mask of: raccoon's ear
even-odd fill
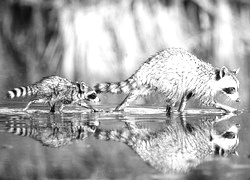
[[[81,86],[81,90],[84,92],[87,92],[88,86],[82,81],[80,82]]]
[[[219,72],[220,78],[222,78],[229,73],[229,71],[227,67],[223,66],[220,70],[220,74]]]
[[[81,87],[78,81],[75,82],[77,83],[75,83],[78,88],[78,89],[81,94],[82,89],[81,91]]]
[[[229,70],[224,66],[221,68],[217,68],[215,69],[215,73],[216,77],[215,78],[217,81],[224,77],[225,75],[229,73]]]
[[[80,83],[82,87],[86,88],[87,87],[88,87],[82,80]]]

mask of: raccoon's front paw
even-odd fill
[[[125,111],[122,109],[123,110],[112,109],[104,112],[108,113],[117,114],[121,114]]]
[[[113,113],[123,113],[124,111],[124,109],[115,109],[110,111]]]
[[[216,108],[224,110],[226,113],[232,113],[237,114],[241,112],[240,110],[233,108],[229,106],[217,103],[215,105]]]
[[[173,112],[172,107],[168,105],[166,107],[166,114],[167,116],[171,116],[171,115]]]
[[[237,114],[238,110],[234,108],[227,106],[223,107],[225,108],[221,108],[227,113],[232,113]]]
[[[236,109],[235,110],[230,113],[232,113],[238,115],[242,113],[244,111]]]
[[[92,108],[91,111],[91,113],[102,112],[106,112],[102,109],[98,109]]]
[[[90,109],[91,113],[99,112],[98,111],[98,110],[93,108]]]

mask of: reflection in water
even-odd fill
[[[87,137],[89,132],[91,132],[91,130],[89,126],[87,121],[62,121],[64,120],[59,118],[59,122],[57,115],[51,114],[50,114],[46,120],[47,121],[37,121],[31,117],[16,116],[12,117],[7,121],[6,120],[6,125],[7,131],[16,134],[16,135],[32,137],[34,139],[41,142],[43,145],[51,147],[60,147],[68,144],[72,142],[77,139],[83,139],[83,136]],[[19,121],[21,117],[22,121]]]
[[[134,120],[128,120],[124,122],[125,127],[118,129],[108,129],[101,126],[98,117],[87,118],[95,120],[84,121],[74,118],[67,120],[57,115],[49,115],[45,121],[35,121],[32,117],[12,116],[5,124],[6,131],[23,136],[29,136],[47,146],[52,147],[62,147],[76,140],[82,140],[88,137],[94,137],[101,140],[122,142],[126,144],[138,154],[142,159],[153,167],[162,172],[186,172],[195,167],[206,159],[216,156],[221,156],[225,157],[230,154],[234,154],[239,142],[239,138],[238,134],[239,124],[232,124],[228,126],[224,126],[224,129],[219,132],[216,128],[218,123],[225,123],[228,121],[222,121],[229,119],[231,115],[221,116],[219,119],[215,116],[203,116],[197,120],[189,120],[189,118],[183,115],[180,118],[168,119],[158,127],[154,129],[150,127],[146,127],[148,120],[139,122]]]
[[[136,124],[127,123],[127,128],[120,130],[104,130],[97,128],[94,135],[97,139],[118,141],[126,144],[132,148],[142,159],[150,164],[150,165],[163,172],[185,172],[198,165],[203,160],[209,156],[214,155],[226,156],[229,154],[234,153],[239,141],[238,130],[239,125],[235,124],[221,134],[217,134],[213,128],[214,124],[212,119],[203,119],[199,124],[193,124],[186,121],[185,117],[182,117],[180,123],[177,122],[168,124],[155,132],[152,132],[145,128],[139,128]]]

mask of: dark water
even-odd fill
[[[186,114],[180,115],[176,112],[170,118],[165,115],[164,108],[158,107],[135,107],[127,108],[125,112],[121,113],[107,113],[101,112],[92,114],[87,111],[77,107],[73,107],[67,108],[63,114],[56,113],[51,115],[46,108],[38,106],[34,107],[26,113],[20,109],[26,105],[20,103],[13,106],[8,105],[2,105],[0,112],[0,179],[246,179],[250,178],[250,125],[249,120],[250,114],[246,112],[236,115],[225,115],[221,112],[216,110],[187,110]],[[126,143],[96,139],[95,134],[97,131],[110,132],[111,129],[117,131],[122,130],[136,134],[136,139],[155,139],[159,140],[159,149],[154,149],[150,152],[139,151],[137,147],[128,146]],[[215,155],[215,150],[211,152],[209,141],[211,132],[219,135],[225,132],[236,124],[240,124],[239,134],[239,143],[236,149],[238,156],[231,152]],[[151,147],[152,143],[144,143],[146,149]],[[160,147],[163,143],[167,143],[168,148]],[[111,107],[98,107],[108,110]],[[138,141],[139,144],[145,141]]]

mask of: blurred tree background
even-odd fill
[[[42,77],[55,74],[65,77],[73,81],[82,79],[91,85],[103,81],[118,81],[128,77],[151,55],[167,47],[181,47],[187,49],[208,62],[219,67],[225,65],[233,69],[240,67],[241,97],[243,103],[249,107],[249,94],[250,40],[250,1],[245,0],[121,0],[22,0],[0,0],[0,84],[2,98],[8,89],[37,81]]]

